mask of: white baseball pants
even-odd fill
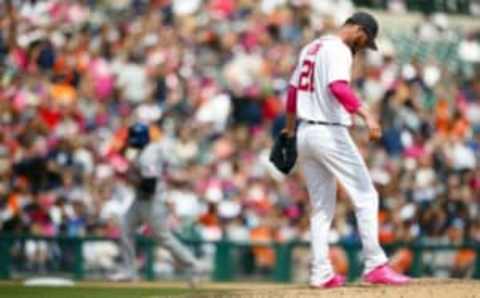
[[[351,137],[347,128],[339,126],[330,126],[301,123],[297,135],[298,160],[304,174],[312,207],[311,220],[311,246],[313,257],[312,264],[311,283],[320,284],[329,280],[334,275],[328,252],[328,236],[335,210],[336,198],[336,181],[338,180],[347,192],[353,204],[361,238],[365,260],[365,273],[387,262],[387,258],[379,243],[378,236],[378,210],[379,198],[368,171],[366,164]]]

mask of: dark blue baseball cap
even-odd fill
[[[132,147],[141,149],[142,148],[148,144],[150,140],[149,133],[149,128],[146,124],[142,123],[136,123],[129,127],[128,136],[128,145]]]
[[[368,42],[367,47],[374,50],[377,50],[377,46],[375,42],[375,38],[377,37],[378,31],[378,24],[375,18],[371,14],[364,12],[357,12],[347,19],[345,23],[348,24],[353,24],[361,26],[368,38]]]

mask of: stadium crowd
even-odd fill
[[[123,154],[128,126],[135,121],[148,122],[152,138],[169,143],[168,171],[183,179],[169,188],[168,201],[171,207],[170,226],[184,237],[208,240],[230,239],[238,242],[309,240],[308,221],[309,203],[300,170],[285,178],[267,161],[273,136],[282,129],[286,87],[300,47],[322,33],[334,30],[355,9],[350,1],[220,0],[32,1],[3,1],[0,6],[0,228],[2,232],[51,236],[58,235],[79,236],[83,235],[118,236],[118,218],[133,198],[133,192],[124,175],[130,164]],[[385,33],[380,40],[380,51],[358,55],[353,83],[364,101],[379,114],[385,137],[377,144],[370,144],[360,122],[351,129],[367,161],[381,197],[381,240],[384,244],[422,239],[431,243],[460,243],[466,240],[480,241],[480,72],[460,73],[447,68],[434,57],[427,61],[397,59],[398,49]],[[449,27],[447,17],[426,18],[410,33],[414,39],[430,42],[448,39],[455,31],[463,40],[452,54],[474,67],[480,63],[480,32],[461,32]],[[351,205],[340,187],[331,241],[358,241]],[[32,241],[25,248],[31,262],[44,263],[50,252],[45,243]],[[462,251],[452,257],[460,276],[472,264],[475,254],[470,251]],[[257,249],[254,253],[257,266],[268,268],[274,264],[273,250]],[[411,260],[411,252],[401,250],[396,256],[398,270],[407,270]],[[115,257],[115,247],[98,250]]]

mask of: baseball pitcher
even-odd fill
[[[121,250],[125,268],[120,272],[114,275],[111,279],[116,280],[132,280],[137,279],[137,272],[135,262],[134,238],[136,229],[145,222],[151,226],[154,238],[171,253],[177,262],[190,270],[190,278],[199,268],[198,263],[192,253],[176,239],[168,229],[166,224],[167,208],[164,201],[166,187],[164,177],[166,147],[164,142],[150,142],[148,127],[140,122],[129,127],[127,157],[133,160],[132,165],[127,174],[129,179],[135,186],[135,199],[127,211],[122,223]]]
[[[336,180],[345,188],[354,206],[365,257],[365,268],[363,279],[369,283],[380,284],[403,284],[409,282],[409,278],[395,272],[389,267],[387,258],[378,241],[378,222],[377,218],[379,199],[364,161],[349,133],[348,128],[352,123],[352,115],[357,115],[364,119],[372,140],[380,138],[381,129],[376,119],[358,99],[349,85],[353,58],[356,53],[366,48],[376,49],[375,39],[378,31],[378,25],[374,17],[367,13],[359,12],[352,15],[336,33],[323,36],[311,42],[302,49],[288,89],[287,110],[287,122],[283,137],[296,139],[298,162],[304,174],[312,206],[311,222],[311,246],[313,258],[310,286],[316,288],[338,287],[344,285],[345,277],[338,275],[333,271],[328,252],[328,235],[334,214],[336,199]],[[295,136],[296,122],[300,122]]]

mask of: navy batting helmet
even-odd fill
[[[128,145],[132,147],[141,149],[142,148],[148,144],[150,140],[149,133],[149,129],[147,125],[142,123],[136,123],[129,127],[128,136]]]

